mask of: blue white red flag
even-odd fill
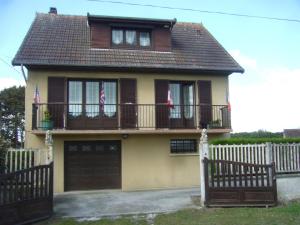
[[[37,84],[35,89],[34,96],[34,102],[35,104],[39,104],[40,102],[40,94]]]
[[[174,109],[174,106],[172,98],[170,89],[169,88],[168,93],[167,106],[170,108]]]

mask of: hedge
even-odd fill
[[[235,144],[259,144],[268,142],[275,143],[300,143],[300,138],[230,138],[226,139],[216,139],[209,142],[211,144],[222,144],[222,145],[226,144],[230,145]]]

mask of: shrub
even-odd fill
[[[217,139],[210,141],[210,144],[226,144],[230,145],[235,144],[259,144],[268,142],[275,143],[300,143],[300,138],[230,138],[226,139]]]

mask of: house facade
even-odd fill
[[[99,16],[92,15],[82,16],[59,15],[53,9],[49,14],[38,13],[13,61],[13,65],[26,67],[28,71],[25,105],[26,129],[26,147],[43,149],[46,130],[52,130],[54,145],[54,192],[78,190],[105,189],[139,190],[163,188],[177,188],[199,186],[200,181],[199,172],[198,143],[202,129],[207,128],[210,138],[227,135],[231,130],[231,119],[228,104],[228,76],[235,71],[242,74],[243,70],[226,51],[201,24],[177,22],[175,19],[169,20]]]

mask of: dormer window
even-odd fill
[[[136,37],[136,31],[134,30],[126,30],[125,34],[126,44],[131,45],[136,45],[137,40]]]
[[[150,31],[143,31],[132,29],[127,29],[113,28],[112,31],[112,45],[127,48],[132,48],[139,47],[146,48],[151,46],[151,36]]]
[[[150,45],[150,32],[140,32],[140,46],[145,47],[149,47]]]
[[[116,45],[118,45],[123,44],[123,30],[121,30],[113,29],[112,32],[112,43]]]

